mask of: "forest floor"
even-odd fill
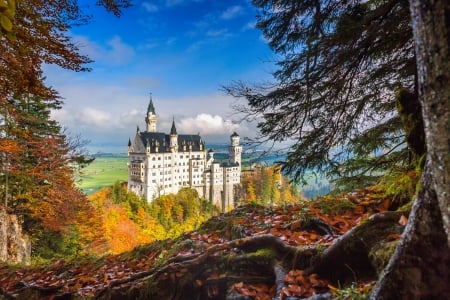
[[[27,267],[0,265],[0,299],[82,299],[86,298],[107,299],[279,299],[283,300],[304,299],[363,299],[372,288],[398,240],[407,221],[407,212],[388,211],[392,201],[376,189],[366,189],[343,195],[320,197],[312,201],[305,201],[298,204],[271,208],[254,205],[241,206],[228,213],[212,218],[200,226],[196,231],[187,233],[175,239],[158,241],[119,255],[110,255],[98,258],[85,257],[69,261],[60,259],[44,265]]]

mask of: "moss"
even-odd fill
[[[387,242],[383,241],[379,243],[378,243],[373,247],[372,248],[369,253],[369,258],[378,275],[380,275],[387,265],[395,250],[398,243],[398,241],[393,241]]]
[[[277,258],[276,252],[271,249],[263,248],[264,249],[260,249],[255,252],[249,253],[248,256],[250,256],[263,257],[273,259]]]
[[[319,199],[315,200],[315,205],[320,208],[323,213],[328,214],[333,216],[335,215],[339,215],[343,214],[347,211],[353,210],[355,206],[355,204],[349,200],[344,198],[337,200],[339,199],[317,198]]]

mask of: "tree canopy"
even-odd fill
[[[385,169],[407,165],[423,153],[413,156],[408,154],[404,126],[397,110],[396,99],[402,99],[398,94],[402,91],[412,99],[408,104],[414,108],[420,107],[417,100],[415,63],[408,1],[314,1],[254,0],[254,4],[259,10],[257,25],[279,58],[273,84],[250,84],[242,82],[235,82],[224,88],[227,93],[247,100],[248,105],[235,107],[249,118],[256,117],[259,121],[260,139],[279,141],[293,141],[282,169],[298,179],[304,175],[306,170],[325,172],[333,178],[351,184],[353,178],[364,179],[367,184],[374,183]],[[410,135],[419,137],[424,128],[419,128]]]

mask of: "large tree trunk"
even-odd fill
[[[447,0],[424,1],[416,0],[410,0],[411,12],[417,61],[419,92],[419,96],[422,106],[427,146],[427,161],[422,177],[421,187],[414,204],[409,223],[395,252],[379,281],[372,295],[372,299],[450,299],[450,288],[448,282],[450,282],[450,209],[450,79],[449,35],[450,21],[450,5]]]
[[[443,227],[441,215],[435,191],[432,187],[432,176],[428,163],[424,170],[422,178],[422,186],[412,209],[409,220],[401,239],[390,261],[373,292],[371,299],[450,299],[450,287],[448,283],[450,276],[450,249],[447,244],[447,237]]]
[[[431,164],[431,172],[434,178],[433,183],[441,211],[444,227],[446,231],[449,245],[450,246],[450,130],[450,35],[450,5],[447,0],[431,1],[410,0],[411,11],[416,49],[419,90],[419,97],[421,101],[425,126],[428,159]]]

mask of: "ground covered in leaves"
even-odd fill
[[[377,278],[377,272],[384,264],[383,254],[375,255],[381,249],[393,249],[391,245],[397,241],[407,220],[405,213],[389,212],[390,200],[375,190],[360,190],[353,193],[333,197],[329,196],[292,205],[269,208],[252,205],[239,207],[228,213],[210,219],[196,231],[187,233],[176,239],[155,242],[123,254],[98,258],[81,258],[73,261],[57,260],[45,265],[23,268],[15,266],[0,266],[0,298],[61,299],[89,298],[106,299],[300,299],[354,299],[368,292]],[[371,230],[376,228],[375,233],[361,233],[357,229],[365,226]],[[381,230],[376,225],[378,220],[387,226]],[[351,242],[354,237],[358,242]]]

